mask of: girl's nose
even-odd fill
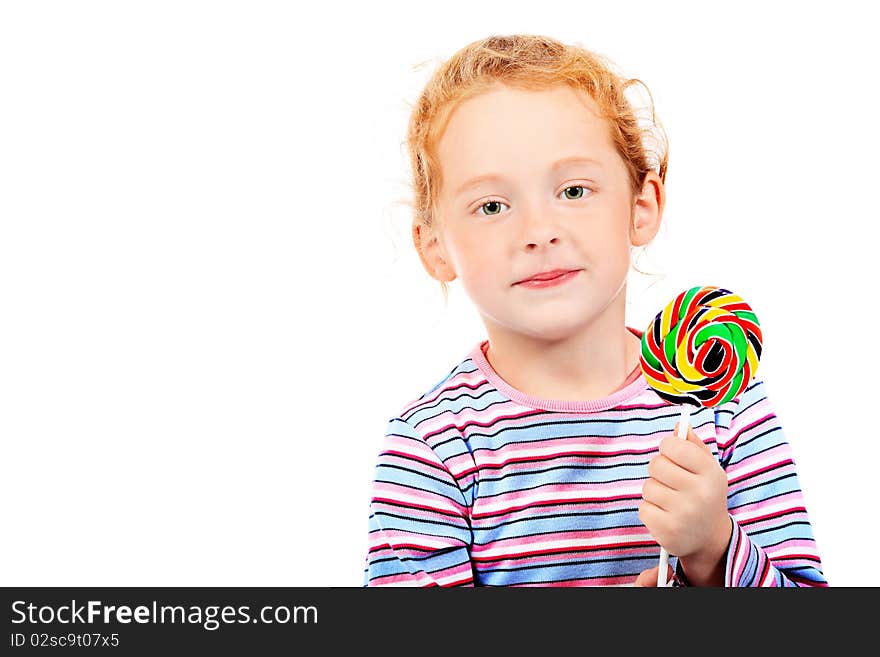
[[[558,227],[549,210],[534,205],[523,207],[521,218],[521,241],[527,249],[532,250],[539,248],[544,248],[549,245],[558,243],[559,233]]]
[[[546,244],[548,245],[555,244],[559,241],[557,237],[552,237],[552,238],[544,240],[529,241],[526,245],[526,249],[532,250],[540,248]]]

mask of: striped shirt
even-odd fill
[[[604,398],[586,401],[540,399],[514,389],[494,371],[485,356],[486,341],[482,341],[440,382],[389,420],[372,483],[368,528],[369,537],[364,576],[364,586],[604,586],[631,585],[639,573],[657,565],[661,549],[637,516],[649,461],[657,454],[660,441],[672,433],[681,409],[664,401],[648,386],[640,371],[634,371],[619,389]],[[754,377],[745,391],[721,406],[691,410],[690,422],[695,432],[712,450],[728,477],[728,511],[734,525],[725,562],[725,586],[826,586],[791,452],[760,380]],[[669,562],[682,575],[674,555]]]

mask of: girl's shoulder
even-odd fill
[[[767,393],[766,386],[763,379],[756,376],[751,379],[746,388],[732,399],[718,406],[713,409],[716,416],[716,423],[719,418],[725,418],[729,419],[736,415],[740,415],[749,408],[759,403],[767,401]]]
[[[424,412],[450,410],[450,403],[456,400],[461,400],[471,392],[486,384],[486,378],[472,358],[473,351],[480,348],[479,344],[464,357],[418,396],[409,400],[402,407],[397,417],[407,421],[413,416]]]

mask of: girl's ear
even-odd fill
[[[633,246],[643,246],[651,242],[659,231],[665,199],[665,188],[660,176],[652,170],[647,172],[643,183],[642,190],[635,200],[630,225],[630,241]]]
[[[457,276],[450,263],[444,247],[435,232],[427,226],[415,221],[412,226],[412,236],[414,244],[424,268],[433,279],[451,283]]]

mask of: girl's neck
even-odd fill
[[[550,342],[537,340],[503,331],[490,332],[490,338],[485,350],[486,359],[498,375],[512,387],[532,397],[568,401],[577,401],[598,399],[609,395],[619,388],[633,370],[639,366],[640,340],[631,330],[618,327],[612,329],[601,329],[597,327],[583,331],[568,339]]]

